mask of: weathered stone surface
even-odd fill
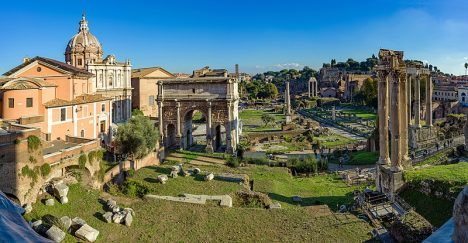
[[[67,231],[71,226],[72,222],[70,218],[68,216],[64,216],[60,218],[60,220],[62,224],[65,228]]]
[[[238,174],[224,173],[222,174],[217,174],[215,177],[216,179],[225,181],[234,182],[248,183],[249,179],[247,175],[243,174]]]
[[[197,174],[201,173],[201,169],[197,168],[194,168],[193,170],[193,174]]]
[[[90,242],[95,242],[99,234],[99,231],[86,224],[85,224],[75,232],[75,236],[83,240],[89,241]]]
[[[35,231],[40,234],[45,234],[45,233],[48,229],[49,228],[45,225],[44,225],[42,220],[36,220],[38,221],[34,221],[31,225],[31,226],[33,229]]]
[[[174,171],[178,173],[180,169],[180,167],[178,166],[172,166],[171,169],[171,171]]]
[[[54,225],[53,225],[46,231],[45,236],[46,234],[47,238],[55,242],[60,242],[64,239],[66,234],[61,229]]]
[[[210,173],[208,174],[204,177],[205,182],[206,181],[210,181],[214,179],[214,174],[212,173]]]
[[[170,175],[168,175],[172,178],[177,178],[178,176],[178,172],[176,171],[171,171]]]
[[[107,223],[111,223],[112,221],[113,213],[111,212],[107,212],[102,215],[102,216]]]
[[[133,222],[133,218],[132,214],[127,212],[125,215],[124,222],[126,226],[131,226],[132,222]]]
[[[119,212],[115,213],[112,217],[112,221],[117,224],[118,224],[122,223],[125,217],[125,213],[121,212]]]
[[[117,206],[117,202],[114,200],[110,199],[108,200],[107,200],[106,204],[108,208],[112,208],[116,206]]]
[[[220,206],[224,207],[228,207],[231,208],[232,206],[232,199],[229,195],[226,195],[222,196],[222,197],[220,201]]]
[[[71,227],[75,229],[77,229],[81,227],[86,224],[86,221],[78,217],[76,217],[72,219]]]
[[[157,179],[161,184],[165,184],[167,182],[168,178],[168,176],[164,174],[163,175],[159,175],[157,178]]]
[[[57,198],[65,197],[67,196],[69,191],[69,187],[65,184],[63,183],[59,183],[61,184],[54,184],[53,188],[54,194]]]
[[[24,206],[25,214],[27,214],[31,212],[33,208],[32,209],[32,205],[28,203],[29,204],[27,204]]]
[[[125,208],[122,210],[126,213],[129,213],[133,216],[135,216],[135,213],[133,209],[131,208]]]
[[[269,205],[269,209],[281,209],[281,204],[279,203],[274,203]]]
[[[48,199],[46,200],[45,201],[45,205],[49,206],[53,206],[55,202],[54,199]]]
[[[65,204],[69,202],[67,201],[69,201],[67,196],[62,197],[60,198],[60,202],[61,204]]]
[[[459,194],[455,201],[453,209],[453,217],[455,228],[451,239],[455,242],[468,242],[468,186],[465,186],[464,190]]]

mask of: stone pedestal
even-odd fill
[[[384,193],[388,196],[391,201],[394,201],[396,195],[398,190],[404,185],[403,172],[401,171],[397,171],[399,172],[392,171],[392,169],[390,165],[377,165],[377,179],[376,177],[377,188],[380,192]]]

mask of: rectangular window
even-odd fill
[[[104,112],[105,112],[105,104],[102,104],[101,107],[101,111]]]
[[[105,121],[101,121],[100,124],[100,131],[101,133],[105,133]]]
[[[33,107],[33,98],[27,98],[26,101],[26,107]]]
[[[8,98],[9,109],[10,108],[14,108],[14,98]]]
[[[65,121],[66,119],[66,108],[61,108],[61,121]]]
[[[80,59],[82,58],[78,59],[78,66],[81,66],[82,64],[82,59]]]
[[[149,106],[153,106],[155,101],[154,96],[155,95],[150,95],[149,98]]]

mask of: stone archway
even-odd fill
[[[212,124],[222,124],[226,129],[226,147],[225,152],[230,153],[234,153],[238,144],[239,136],[238,102],[239,98],[237,90],[237,79],[226,77],[206,77],[202,78],[190,78],[158,81],[158,94],[157,98],[159,113],[159,127],[164,147],[167,148],[171,145],[167,142],[170,135],[165,127],[169,124],[175,124],[176,146],[183,148],[189,148],[193,142],[192,116],[194,111],[200,111],[206,119],[206,152],[213,152],[213,140],[215,128]]]
[[[167,147],[171,147],[175,145],[176,145],[176,130],[175,125],[171,123],[172,124],[168,124],[166,128],[167,139],[166,144],[169,146]]]

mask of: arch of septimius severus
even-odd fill
[[[200,111],[206,119],[206,152],[218,151],[221,149],[228,153],[234,153],[238,144],[240,131],[239,125],[238,108],[239,95],[238,94],[238,82],[236,78],[226,77],[197,77],[159,81],[158,84],[158,93],[157,98],[159,113],[159,131],[162,138],[162,143],[166,149],[171,147],[187,149],[191,147],[193,143],[193,134],[192,119],[194,111]],[[222,138],[222,132],[226,130],[225,141]]]

